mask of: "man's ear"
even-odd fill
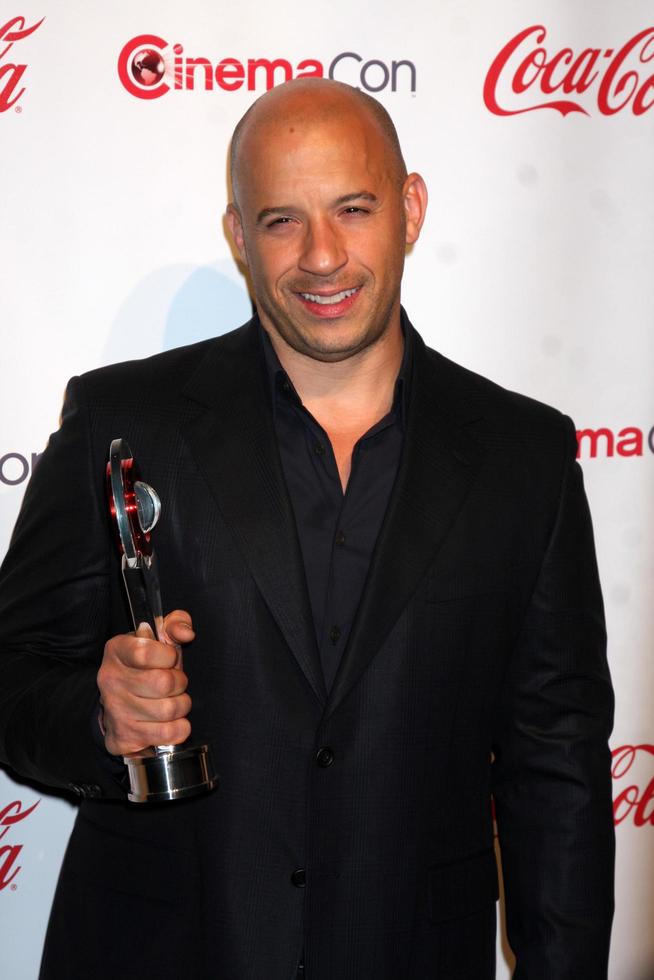
[[[226,210],[226,220],[233,240],[236,248],[243,263],[247,266],[248,264],[244,238],[242,220],[237,206],[233,203],[229,203]]]
[[[423,178],[418,173],[410,173],[405,180],[402,189],[406,223],[406,244],[411,245],[418,239],[425,216],[428,200],[428,192]]]

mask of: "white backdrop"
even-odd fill
[[[328,6],[288,0],[272,9],[250,0],[226,8],[205,0],[115,0],[110,5],[99,0],[0,0],[0,321],[2,325],[0,468],[0,546],[7,543],[33,461],[56,425],[67,377],[102,364],[150,353],[226,331],[250,316],[249,300],[224,235],[226,147],[233,124],[269,82],[266,65],[248,66],[250,59],[285,60],[292,74],[317,70],[376,92],[396,120],[408,165],[424,174],[432,197],[423,237],[408,258],[403,297],[413,321],[430,346],[501,383],[551,403],[573,416],[581,432],[580,453],[595,523],[618,705],[613,741],[618,857],[616,918],[610,980],[654,980],[654,610],[654,396],[652,392],[654,280],[654,109],[654,12],[645,1],[537,0],[333,0]],[[52,891],[75,811],[69,804],[0,774],[0,972],[14,980],[35,980]],[[145,87],[131,69],[145,47],[155,52]],[[540,24],[502,61],[496,59],[513,38]],[[186,58],[207,59],[195,72],[195,88],[189,88]],[[286,77],[282,60],[272,72],[277,83]],[[501,955],[500,980],[511,974]]]

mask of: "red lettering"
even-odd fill
[[[0,112],[5,111],[16,103],[25,91],[24,87],[15,95],[13,99],[11,97],[21,78],[26,69],[27,65],[6,64],[0,67],[0,86],[4,76],[9,72],[9,78],[0,89]]]
[[[216,65],[215,76],[217,84],[223,89],[229,91],[234,91],[242,87],[245,76],[244,68],[242,63],[236,59],[230,58],[224,58]]]
[[[642,793],[636,783],[627,786],[614,798],[613,807],[614,822],[617,826],[633,813],[634,826],[641,827],[647,825],[654,825],[654,778],[652,778]],[[612,751],[612,779],[618,780],[627,775],[630,771],[640,752],[650,756],[654,759],[654,745],[641,744],[620,746]]]
[[[0,848],[0,890],[2,890],[11,883],[21,869],[20,865],[14,868],[13,867],[18,858],[22,849],[22,845],[6,845]]]
[[[488,109],[495,114],[504,116],[523,113],[543,108],[551,108],[557,110],[564,116],[572,112],[588,113],[576,102],[564,100],[551,101],[517,109],[507,109],[500,106],[497,96],[498,85],[510,59],[526,39],[535,34],[535,42],[540,45],[546,37],[546,28],[542,25],[534,25],[520,32],[504,46],[491,64],[485,80],[483,94],[484,102]],[[525,77],[528,70],[532,66],[542,70],[546,64],[544,59],[540,65],[534,55],[541,50],[546,58],[545,48],[537,48],[535,52],[523,60],[514,75],[512,85],[513,91],[520,92],[523,85],[525,89],[535,82],[537,75],[528,82]]]
[[[649,803],[654,804],[654,779],[653,777],[643,793],[638,804],[634,818],[634,822],[636,826],[643,826],[649,823],[654,826],[654,805],[648,814],[646,811]]]
[[[22,805],[21,801],[14,801],[6,806],[0,812],[0,839],[2,839],[8,831],[10,827],[24,819],[32,813],[41,801],[37,800],[32,806],[25,810],[22,810]],[[12,810],[15,811],[12,816]]]
[[[513,92],[520,94],[532,85],[537,79],[546,63],[547,52],[542,48],[537,48],[523,60],[514,74],[512,85]],[[536,69],[532,74],[531,78],[527,78],[528,73],[531,68]]]
[[[599,71],[593,71],[595,65],[601,54],[600,49],[585,49],[572,64],[566,77],[563,83],[563,91],[567,93],[574,91],[581,93],[586,91],[599,75]],[[580,72],[580,77],[576,77],[578,72]],[[583,63],[587,60],[587,64]]]
[[[654,88],[654,76],[650,76],[641,87],[634,98],[633,107],[633,111],[634,115],[641,115],[650,109],[654,103],[654,97],[646,104],[644,98],[649,89]]]
[[[254,90],[256,83],[256,74],[257,70],[263,69],[265,73],[265,86],[268,91],[276,85],[275,78],[275,72],[280,68],[284,75],[283,82],[289,81],[293,76],[291,64],[285,59],[276,59],[272,60],[264,59],[251,59],[248,61],[247,90]]]
[[[14,867],[22,849],[22,845],[11,845],[7,844],[0,847],[0,891],[8,886],[20,871],[21,866]],[[15,824],[23,820],[31,814],[41,801],[37,800],[31,807],[23,810],[21,801],[14,801],[6,805],[0,812],[0,840],[6,835]]]
[[[200,67],[204,68],[204,86],[205,90],[213,90],[213,73],[212,66],[209,60],[202,57],[196,58],[188,58],[186,62],[186,88],[190,90],[194,90],[195,80],[195,68]]]
[[[148,100],[160,97],[169,91],[169,87],[162,79],[159,84],[145,87],[136,84],[130,70],[133,58],[140,48],[148,48],[163,52],[167,46],[167,42],[162,38],[155,35],[143,34],[133,38],[125,44],[119,55],[117,67],[120,80],[125,89],[131,94],[141,99]],[[181,69],[178,56],[181,50],[175,46],[176,55],[175,60],[175,86],[181,85]]]
[[[8,63],[0,66],[0,113],[12,107],[21,97],[25,90],[25,86],[16,92],[18,86],[26,69],[27,64],[18,64]],[[43,18],[31,27],[25,28],[25,17],[19,16],[8,21],[4,26],[0,27],[0,41],[7,41],[6,45],[0,51],[0,60],[9,52],[13,44],[29,36],[38,28],[45,18]]]
[[[547,32],[543,25],[533,25],[519,32],[501,49],[489,67],[484,84],[483,96],[486,107],[496,115],[513,115],[545,108],[555,109],[564,116],[574,112],[590,115],[579,102],[571,100],[545,100],[532,105],[519,105],[513,108],[501,104],[502,92],[523,96],[528,89],[537,88],[547,97],[560,90],[567,94],[583,95],[599,78],[597,106],[602,115],[612,115],[631,104],[633,115],[640,116],[654,107],[654,74],[642,80],[636,68],[627,66],[627,60],[637,57],[641,65],[654,61],[654,27],[648,27],[626,42],[614,56],[613,49],[587,48],[577,55],[567,46],[550,57],[544,44]],[[609,59],[604,70],[599,66],[602,58]]]
[[[297,64],[298,73],[295,77],[315,77],[322,78],[324,74],[323,65],[319,61],[312,59],[305,59]]]
[[[490,66],[485,81],[483,93],[484,102],[489,110],[498,115],[513,115],[514,111],[503,109],[498,103],[496,94],[498,83],[509,60],[525,39],[531,35],[536,34],[536,40],[539,44],[546,36],[545,28],[541,25],[535,25],[520,32],[503,47]]]
[[[598,108],[603,115],[612,115],[624,108],[632,98],[638,87],[639,79],[638,72],[632,70],[625,73],[615,80],[629,54],[643,41],[647,38],[651,41],[654,36],[654,28],[646,28],[629,41],[618,51],[608,68],[601,82],[598,94]],[[648,57],[644,57],[647,47],[646,43],[640,56],[641,62],[650,60],[654,54],[654,49]],[[610,100],[626,92],[622,101],[613,105]]]
[[[8,52],[12,44],[29,36],[42,24],[45,18],[43,18],[30,28],[25,28],[25,18],[21,16],[16,16],[5,24],[0,30],[0,41],[5,40],[8,42],[6,46],[0,53],[0,60]],[[14,30],[17,25],[19,26]]]
[[[620,430],[616,447],[617,454],[624,457],[633,456],[643,456],[643,433],[639,428],[633,427],[628,427]]]
[[[562,61],[565,65],[569,65],[573,57],[572,49],[564,48],[558,54],[553,57],[549,63],[545,65],[542,75],[541,86],[542,90],[547,94],[551,94],[559,88],[563,87],[568,76],[568,72],[557,82],[552,81],[554,72]]]
[[[638,803],[638,786],[629,786],[624,790],[614,799],[613,806],[613,810],[614,824],[617,826],[627,818],[632,810]],[[621,811],[622,804],[626,804],[626,809]]]
[[[612,457],[614,452],[614,439],[613,432],[607,428],[600,428],[596,430],[591,429],[577,430],[577,439],[578,445],[577,454],[577,458],[580,458],[582,454],[582,444],[584,440],[587,440],[590,446],[589,456],[594,459],[597,455],[598,447],[600,438],[605,439],[606,451],[606,456]]]

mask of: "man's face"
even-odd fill
[[[376,342],[393,323],[399,328],[399,295],[406,243],[416,240],[422,218],[415,222],[415,192],[406,188],[417,175],[412,175],[402,186],[385,139],[375,123],[360,111],[350,110],[322,122],[289,118],[283,122],[265,123],[244,138],[239,157],[237,209],[230,205],[227,216],[239,251],[250,272],[259,314],[265,327],[276,331],[292,348],[317,360],[342,361]]]

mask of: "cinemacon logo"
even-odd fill
[[[577,458],[614,457],[641,457],[648,451],[654,454],[654,426],[648,431],[636,426],[629,426],[616,430],[606,427],[577,429]]]
[[[588,47],[575,51],[572,47],[553,48],[546,46],[547,30],[543,25],[533,25],[520,31],[503,46],[488,69],[483,90],[484,105],[494,114],[508,116],[549,108],[565,116],[571,113],[590,115],[593,107],[607,117],[628,108],[636,117],[646,113],[654,104],[654,27],[649,27],[639,32],[617,48]]]
[[[27,456],[19,452],[8,452],[0,457],[0,483],[9,486],[15,486],[23,483],[28,479],[37,463],[41,454],[33,452]]]
[[[407,59],[386,61],[376,58],[367,58],[354,51],[345,51],[338,54],[327,64],[312,58],[303,59],[294,64],[284,58],[250,58],[244,61],[233,57],[213,59],[201,56],[187,56],[181,43],[171,44],[156,34],[141,34],[128,41],[121,50],[118,60],[118,75],[123,86],[132,95],[141,99],[156,99],[171,91],[218,90],[233,92],[243,88],[249,91],[268,90],[277,85],[295,78],[312,77],[336,79],[374,94],[386,90],[416,92],[416,65]]]

